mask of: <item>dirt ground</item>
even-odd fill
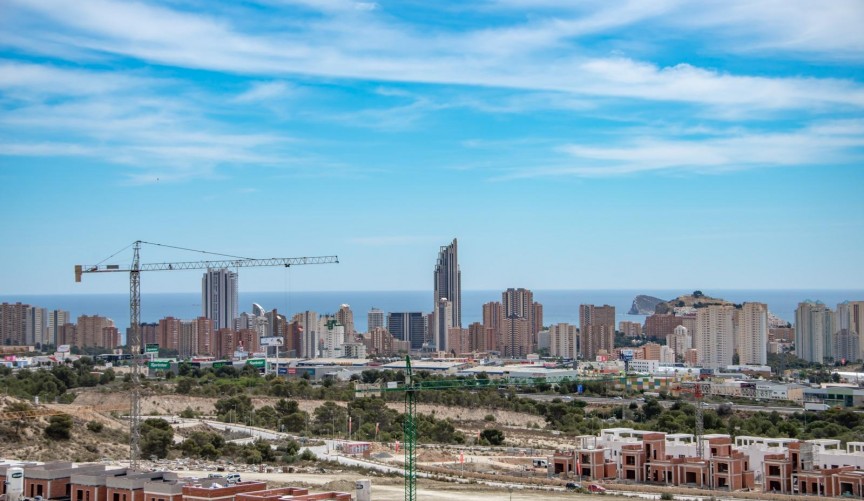
[[[303,486],[319,492],[336,488],[341,491],[354,494],[353,485],[357,479],[372,479],[372,498],[376,501],[404,501],[404,488],[403,479],[396,477],[375,477],[347,471],[340,473],[329,472],[326,474],[244,473],[241,479],[265,481],[271,486]],[[552,499],[568,499],[591,498],[591,496],[564,492],[539,491],[520,489],[515,489],[511,492],[506,489],[499,489],[483,485],[471,484],[458,484],[419,479],[417,486],[417,499],[422,500],[445,500],[452,501],[457,496],[459,501],[498,501],[502,500],[529,501]],[[206,477],[209,472],[180,471],[185,476]]]

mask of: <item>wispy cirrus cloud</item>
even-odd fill
[[[562,145],[557,149],[567,157],[551,165],[513,169],[502,175],[494,176],[495,180],[506,180],[545,177],[611,177],[653,172],[714,174],[755,168],[824,165],[856,165],[864,161],[864,122],[857,120],[824,122],[797,131],[768,133],[749,132],[694,138],[655,136],[644,136],[599,146],[577,143]]]
[[[11,3],[38,27],[49,21],[50,29],[37,29],[31,40],[62,42],[85,50],[137,59],[151,63],[273,77],[293,75],[504,88],[519,90],[564,92],[579,95],[731,107],[742,109],[814,109],[845,106],[864,107],[864,88],[859,82],[824,78],[772,77],[732,74],[684,63],[661,65],[633,58],[589,55],[573,44],[572,37],[669,15],[673,20],[693,17],[693,8],[673,1],[647,7],[643,2],[627,2],[618,10],[607,6],[569,19],[545,19],[456,32],[428,29],[394,21],[375,10],[342,9],[343,4],[318,6],[328,17],[276,31],[253,33],[214,12],[204,15],[171,9],[162,5],[99,0],[56,4],[45,0]],[[728,22],[758,17],[759,12],[736,3],[742,13]],[[0,42],[17,46],[28,41],[0,34]],[[844,3],[844,8],[831,9],[837,15],[845,11],[857,14],[854,4]],[[18,29],[34,29],[25,23],[25,27],[5,26],[13,35]],[[704,11],[720,10],[719,6],[711,4]],[[822,30],[813,35],[824,39]],[[687,24],[682,30],[696,29]]]

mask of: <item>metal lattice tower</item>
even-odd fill
[[[405,457],[404,470],[405,501],[417,501],[416,486],[417,471],[416,452],[417,435],[416,406],[417,393],[421,391],[456,389],[471,389],[495,387],[530,388],[550,385],[547,379],[542,377],[513,379],[503,378],[493,380],[487,379],[465,379],[418,381],[414,380],[410,356],[406,356],[406,376],[404,385],[390,386],[381,382],[370,384],[355,383],[355,397],[382,397],[384,393],[404,392],[405,408],[403,427],[404,457]],[[619,382],[628,388],[631,376],[620,377],[578,378],[569,382],[582,382],[609,383]]]
[[[83,273],[118,272],[130,272],[130,334],[127,343],[132,351],[130,419],[130,469],[137,469],[140,458],[140,429],[141,419],[140,396],[140,371],[142,344],[140,333],[140,309],[141,305],[140,286],[140,271],[170,271],[238,267],[283,266],[338,263],[338,256],[254,259],[236,257],[235,259],[215,261],[197,261],[145,264],[140,264],[140,248],[142,243],[150,243],[138,240],[133,243],[133,261],[130,267],[122,268],[117,265],[75,265],[75,280],[80,283]],[[151,244],[159,246],[210,254],[214,253],[159,244]]]
[[[410,361],[410,356],[406,356],[405,405],[405,410],[403,426],[404,438],[404,452],[405,458],[404,481],[405,486],[404,501],[416,501],[416,440],[417,438],[415,416],[416,418],[416,389],[413,382],[413,373]]]
[[[704,459],[704,426],[703,403],[703,396],[700,383],[697,382],[695,386],[694,394],[696,402],[695,421],[695,432],[697,444],[697,455],[700,459]]]
[[[140,313],[140,241],[135,241],[134,246],[133,262],[130,271],[130,328],[131,339],[127,340],[133,355],[131,375],[132,388],[130,393],[131,397],[130,426],[130,469],[137,470],[140,457],[140,424],[141,420],[140,399],[140,364],[141,360]]]

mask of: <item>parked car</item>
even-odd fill
[[[605,493],[607,489],[597,484],[589,484],[588,488],[589,492],[594,493]]]
[[[231,473],[226,476],[226,479],[228,483],[229,484],[233,484],[241,482],[241,477],[239,473]]]
[[[569,482],[564,486],[569,490],[575,490],[582,489],[582,485],[579,483],[573,482]]]

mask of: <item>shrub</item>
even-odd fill
[[[100,422],[96,421],[89,421],[86,426],[88,430],[94,433],[100,433],[104,428],[104,424]]]
[[[47,437],[54,440],[67,440],[71,439],[72,417],[66,414],[60,414],[62,415],[51,416],[49,420],[49,425],[45,428],[44,432]]]

